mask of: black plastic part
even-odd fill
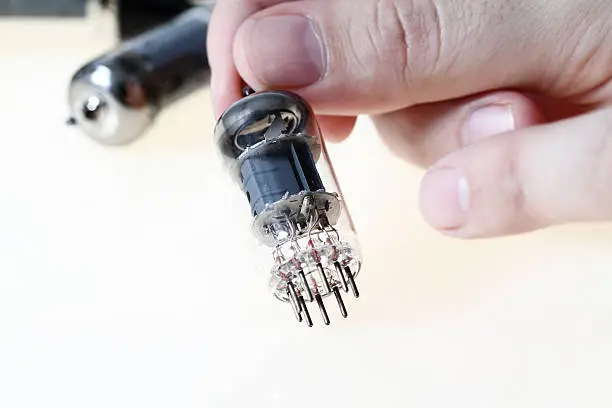
[[[185,0],[116,0],[117,19],[120,39],[125,40],[130,39],[165,23],[192,7],[189,1]],[[105,2],[101,1],[102,5]]]
[[[253,216],[259,214],[267,204],[275,203],[287,195],[292,195],[305,191],[309,192],[323,190],[324,187],[319,175],[314,158],[306,142],[294,139],[294,140],[279,141],[264,149],[261,154],[255,154],[245,159],[240,167],[240,175],[245,193],[250,204]]]

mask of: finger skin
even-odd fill
[[[470,238],[494,237],[522,233],[549,226],[575,222],[612,221],[612,109],[608,108],[578,117],[492,137],[450,154],[438,162],[429,170],[428,176],[441,169],[454,169],[463,175],[469,195],[468,205],[461,223],[445,228],[439,228],[430,209],[438,205],[438,209],[453,210],[445,207],[445,202],[435,202],[435,198],[442,199],[438,185],[428,184],[426,175],[421,186],[421,209],[426,220],[446,234],[457,237]]]
[[[237,30],[234,46],[235,64],[241,76],[259,89],[286,88],[284,70],[295,68],[290,51],[300,46],[300,39],[270,29],[266,36],[255,35],[254,27],[268,24],[270,17],[289,16],[303,16],[309,20],[324,47],[325,67],[322,78],[309,85],[293,88],[308,100],[318,112],[333,115],[377,114],[422,104],[460,98],[490,90],[511,88],[544,92],[556,97],[583,96],[604,83],[612,74],[612,56],[601,44],[610,44],[612,29],[604,11],[612,11],[612,3],[607,0],[561,0],[553,2],[530,2],[511,0],[360,0],[357,8],[354,0],[305,0],[278,4],[252,14]]]
[[[241,97],[242,81],[235,67],[233,56],[233,48],[235,33],[243,22],[256,12],[265,8],[286,0],[218,0],[213,10],[208,31],[207,48],[211,72],[211,90],[214,114],[218,117],[233,103]]]
[[[326,116],[322,115],[317,118],[319,123],[323,137],[328,141],[335,143],[339,143],[349,137],[353,130],[357,119],[355,116]]]
[[[429,166],[446,155],[480,139],[494,135],[495,127],[488,123],[488,129],[481,129],[476,136],[469,120],[476,112],[489,107],[506,107],[512,115],[514,129],[520,129],[542,123],[544,119],[539,107],[531,98],[514,91],[498,91],[450,101],[417,106],[373,117],[374,122],[384,143],[391,149],[394,154],[415,164],[425,167]]]

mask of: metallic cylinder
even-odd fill
[[[75,124],[89,136],[100,143],[108,145],[124,145],[130,143],[147,131],[160,111],[169,105],[206,85],[210,76],[206,47],[207,33],[211,7],[199,6],[186,11],[169,22],[142,34],[122,44],[119,48],[94,59],[82,67],[73,75],[69,89],[69,106],[71,113],[70,123]]]

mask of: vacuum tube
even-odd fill
[[[360,295],[355,281],[361,269],[362,261],[354,228],[340,190],[313,112],[308,104],[296,94],[283,91],[251,92],[246,88],[244,97],[227,109],[220,118],[215,129],[216,144],[228,171],[243,191],[249,204],[252,217],[252,232],[267,253],[270,267],[270,285],[273,295],[279,300],[290,304],[298,321],[313,325],[308,305],[316,302],[326,326],[331,323],[325,303],[326,298],[335,298],[342,317],[347,317],[347,309],[341,294],[351,291],[355,298]]]
[[[71,116],[67,123],[77,126],[90,137],[100,143],[108,145],[122,145],[130,143],[147,131],[160,111],[172,103],[203,87],[208,83],[210,72],[206,50],[207,32],[212,6],[201,5],[188,10],[166,23],[125,42],[116,49],[93,60],[82,67],[73,75],[69,88],[69,105]]]

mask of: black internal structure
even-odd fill
[[[288,136],[280,137],[256,149],[241,162],[239,174],[243,189],[250,204],[252,215],[256,216],[262,212],[266,206],[276,203],[284,197],[306,192],[324,191],[324,186],[316,167],[316,162],[309,145],[305,140]],[[265,140],[268,132],[283,132],[287,125],[287,121],[277,114],[270,126],[260,138]],[[249,135],[252,141],[259,138],[254,135]]]

